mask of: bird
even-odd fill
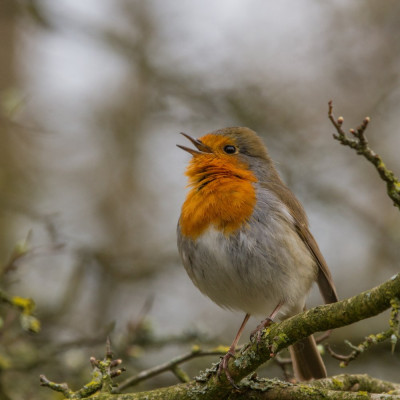
[[[286,319],[305,310],[306,299],[313,283],[317,283],[325,304],[338,301],[336,289],[328,266],[309,228],[308,220],[302,205],[280,177],[260,136],[251,129],[244,127],[229,127],[210,132],[197,139],[185,133],[181,133],[194,147],[176,145],[192,156],[186,169],[189,190],[183,204],[177,227],[177,238],[178,250],[184,267],[196,287],[220,307],[245,312],[245,317],[228,351],[219,363],[218,377],[224,372],[229,382],[237,387],[228,370],[228,360],[234,356],[239,339],[250,316],[261,316],[266,317],[252,333],[259,341],[263,330],[273,321]],[[295,378],[300,382],[327,377],[327,372],[313,335],[289,346]]]

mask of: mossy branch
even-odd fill
[[[350,298],[336,303],[319,306],[297,315],[278,324],[274,324],[267,329],[260,344],[251,343],[247,346],[236,359],[231,361],[229,365],[230,372],[235,381],[239,381],[252,372],[280,351],[297,341],[319,331],[324,331],[345,326],[376,315],[391,307],[391,300],[400,296],[400,274],[398,274],[379,286]],[[207,384],[216,390],[230,386],[225,380],[219,381],[214,374]]]
[[[163,400],[169,400],[173,399],[180,400],[206,399],[231,400],[274,400],[278,399],[283,400],[318,400],[322,399],[339,400],[364,400],[371,399],[400,400],[400,385],[372,378],[367,375],[339,375],[308,383],[296,384],[280,381],[276,379],[247,379],[243,380],[240,391],[235,391],[231,389],[229,394],[216,397],[211,397],[205,392],[191,393],[184,389],[183,385],[177,385],[172,387],[160,389],[149,392],[135,393],[115,395],[100,395],[92,397],[91,400],[150,400],[154,399]]]
[[[368,390],[361,396],[359,387],[357,393],[350,393],[345,385],[338,384],[336,378],[331,378],[319,382],[326,382],[320,388],[315,381],[313,384],[302,384],[294,385],[275,380],[260,381],[250,380],[241,382],[244,378],[253,372],[262,364],[293,343],[313,333],[345,326],[376,315],[391,307],[391,300],[400,297],[400,273],[381,285],[351,298],[336,303],[319,306],[297,315],[280,323],[274,324],[265,330],[260,344],[248,343],[242,350],[236,359],[230,361],[229,368],[231,375],[247,395],[251,394],[256,399],[279,398],[285,399],[320,398],[325,396],[331,398],[351,399],[362,398],[375,398]],[[239,399],[247,397],[239,397],[242,393],[236,393],[223,375],[219,380],[215,373],[215,366],[206,371],[194,381],[173,386],[139,393],[121,394],[100,393],[92,395],[91,400],[186,399]],[[390,390],[400,390],[398,385],[388,383]],[[398,399],[397,394],[387,394],[385,399]]]

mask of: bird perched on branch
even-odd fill
[[[231,127],[210,132],[197,140],[183,133],[195,147],[177,146],[193,155],[186,170],[190,189],[182,208],[178,224],[178,246],[184,267],[198,289],[221,307],[245,312],[245,318],[228,352],[221,360],[218,371],[219,376],[223,370],[229,381],[235,385],[228,369],[228,362],[234,353],[241,334],[251,314],[267,317],[252,334],[259,340],[263,329],[275,318],[284,319],[303,311],[307,297],[313,282],[317,282],[321,293],[326,303],[337,302],[337,296],[330,272],[315,240],[309,230],[307,218],[302,206],[279,176],[260,137],[252,130],[242,127]],[[316,346],[315,339],[311,336],[289,347],[297,380],[307,380],[326,377],[326,369]]]

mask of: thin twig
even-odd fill
[[[171,360],[167,362],[149,369],[142,371],[138,374],[127,379],[118,385],[118,387],[113,390],[113,393],[118,393],[127,388],[135,385],[142,381],[143,381],[167,371],[171,371],[177,376],[177,366],[185,362],[195,358],[214,355],[225,355],[226,351],[225,347],[222,348],[218,347],[214,349],[206,351],[201,350],[199,346],[193,346],[192,350],[189,352],[176,357]],[[182,381],[186,382],[186,376],[184,379],[182,374],[180,372],[177,377]]]
[[[122,363],[122,359],[113,359],[113,355],[111,349],[111,342],[109,338],[107,338],[106,345],[106,353],[103,360],[99,360],[94,357],[90,357],[90,362],[93,368],[91,381],[75,392],[70,389],[66,383],[61,383],[61,384],[50,381],[46,376],[40,374],[40,384],[55,391],[63,393],[64,397],[68,399],[80,399],[87,398],[100,391],[110,394],[114,385],[112,380],[126,370],[122,368],[115,369]]]
[[[392,345],[392,353],[400,336],[399,333],[399,323],[398,316],[399,318],[400,301],[396,298],[391,300],[392,309],[389,324],[389,329],[381,333],[368,335],[363,342],[356,346],[346,339],[345,343],[353,350],[349,355],[342,355],[333,351],[329,345],[325,345],[325,348],[332,357],[340,361],[340,367],[345,368],[352,361],[367,350],[374,345],[385,341],[390,340]]]
[[[343,145],[347,146],[355,150],[358,154],[363,156],[375,166],[382,180],[386,182],[388,196],[392,199],[394,205],[400,209],[400,182],[393,172],[387,169],[381,157],[372,150],[368,145],[368,141],[365,135],[366,130],[370,121],[370,117],[366,117],[358,128],[349,130],[354,139],[348,137],[342,127],[344,120],[345,119],[341,116],[336,119],[333,114],[333,109],[332,100],[329,103],[328,117],[338,133],[332,136]]]

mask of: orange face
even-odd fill
[[[227,136],[214,134],[206,134],[198,140],[211,149],[214,154],[221,156],[230,156],[238,153],[238,147],[237,143],[234,139]],[[235,159],[232,157],[227,157],[226,160],[231,161]],[[226,147],[231,146],[234,148],[232,152],[229,151],[232,151]]]
[[[195,239],[211,226],[227,235],[234,232],[247,222],[252,214],[256,201],[256,193],[253,185],[257,180],[247,164],[240,160],[238,153],[239,149],[234,139],[227,136],[215,134],[207,134],[198,141],[191,140],[200,151],[193,150],[182,147],[193,155],[186,171],[191,189],[183,205],[180,221],[180,227],[183,235]]]

